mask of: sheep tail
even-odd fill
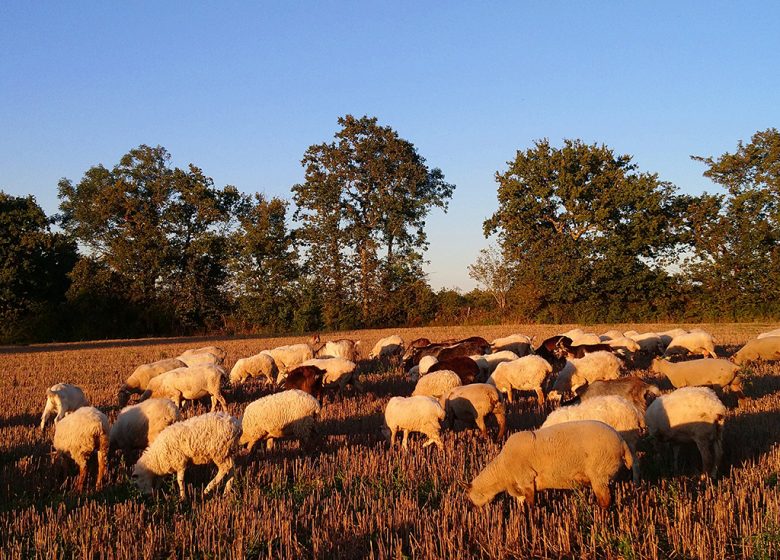
[[[623,454],[623,462],[627,469],[631,470],[633,466],[633,456],[628,446],[625,441],[622,442]]]

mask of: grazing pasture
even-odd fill
[[[744,399],[727,394],[722,398],[728,409],[721,474],[717,480],[699,480],[700,460],[695,447],[683,452],[680,472],[671,469],[671,452],[656,455],[649,441],[639,442],[643,476],[639,487],[632,486],[630,472],[615,485],[612,507],[601,511],[590,489],[539,492],[530,510],[504,494],[480,510],[469,502],[462,488],[500,451],[502,442],[480,437],[478,430],[442,430],[443,453],[432,446],[422,449],[423,435],[412,434],[408,452],[390,448],[381,433],[384,406],[393,395],[410,396],[414,385],[398,365],[360,361],[357,372],[365,393],[350,387],[341,395],[326,393],[319,424],[319,438],[311,448],[283,440],[268,452],[259,444],[248,457],[241,457],[231,493],[203,498],[203,487],[215,473],[214,467],[192,467],[187,474],[190,498],[180,501],[174,476],[167,477],[155,498],[143,498],[130,478],[131,468],[117,453],[110,458],[103,490],[95,492],[93,471],[82,495],[74,490],[76,467],[65,477],[52,467],[52,427],[39,428],[47,388],[60,381],[80,385],[92,405],[117,418],[117,390],[138,364],[176,356],[188,348],[214,344],[226,350],[225,366],[228,371],[238,359],[275,346],[303,342],[303,337],[288,338],[178,339],[103,341],[0,349],[0,556],[11,558],[47,557],[144,558],[172,557],[365,558],[737,558],[780,558],[780,363],[750,365],[744,372]],[[489,340],[515,332],[536,336],[536,343],[570,326],[504,325],[480,327],[450,327],[333,333],[322,339],[361,338],[363,358],[381,337],[399,333],[406,342],[422,336],[435,340],[481,336]],[[553,406],[529,392],[507,406],[507,433],[539,427]],[[717,355],[728,357],[747,340],[773,326],[760,324],[699,325],[715,335]],[[229,412],[239,418],[248,403],[274,391],[257,377],[236,388],[224,389]],[[598,333],[610,328],[661,331],[678,325],[600,325],[587,328]],[[208,399],[182,410],[183,419],[209,411]],[[650,381],[657,376],[642,368],[637,373]],[[492,437],[498,428],[490,417],[487,424]]]

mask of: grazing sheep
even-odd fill
[[[408,436],[410,432],[416,432],[423,433],[428,438],[423,447],[434,444],[443,451],[443,444],[440,438],[441,423],[445,418],[445,411],[436,399],[428,396],[417,395],[409,397],[394,397],[389,400],[384,413],[384,425],[382,429],[383,434],[389,439],[391,449],[394,445],[396,433],[400,430],[404,432],[401,446],[405,451],[408,447]]]
[[[492,500],[498,493],[506,491],[521,502],[525,502],[530,506],[534,505],[536,491],[548,489],[573,489],[584,483],[591,486],[601,507],[606,509],[611,503],[611,494],[609,484],[624,466],[631,469],[633,463],[630,449],[617,432],[606,424],[596,421],[576,421],[540,429],[515,433],[507,440],[498,456],[485,467],[468,487],[468,497],[476,506],[483,506]]]
[[[488,379],[487,383],[495,386],[498,391],[505,394],[509,402],[513,403],[513,390],[532,390],[536,392],[538,402],[541,406],[545,399],[543,388],[547,379],[552,372],[552,366],[544,359],[535,355],[529,355],[510,362],[500,363],[494,372]]]
[[[501,350],[494,353],[479,356],[475,360],[480,368],[480,370],[486,372],[486,377],[493,373],[499,364],[516,360],[521,356],[509,350]]]
[[[420,359],[418,364],[409,369],[408,374],[411,380],[416,382],[421,376],[425,375],[429,372],[430,368],[438,362],[436,358],[432,356],[425,356]]]
[[[477,363],[469,357],[463,356],[440,361],[432,365],[428,370],[428,374],[438,371],[447,370],[455,372],[459,377],[463,385],[476,382],[481,375],[481,370]]]
[[[96,486],[97,491],[102,487],[109,445],[109,424],[107,416],[95,407],[83,406],[62,419],[56,424],[53,440],[53,445],[57,455],[57,462],[62,465],[65,457],[69,457],[78,465],[79,471],[76,487],[78,491],[82,491],[87,473],[88,462],[93,453],[97,453],[98,467]]]
[[[659,333],[663,346],[664,350],[668,347],[671,341],[674,337],[684,335],[689,332],[681,328],[675,328]]]
[[[619,396],[624,398],[633,404],[636,408],[644,413],[650,402],[661,394],[660,390],[655,386],[647,383],[635,376],[630,376],[613,380],[599,380],[582,387],[577,391],[580,399],[583,402],[596,398],[607,396]]]
[[[595,420],[603,422],[616,430],[626,442],[632,454],[632,463],[633,479],[635,483],[639,483],[639,466],[636,455],[638,442],[645,429],[644,414],[629,401],[620,396],[602,396],[584,401],[579,404],[560,408],[550,413],[541,428],[574,421],[585,420]]]
[[[55,424],[61,421],[65,415],[78,409],[90,405],[82,390],[77,386],[65,383],[58,383],[49,388],[46,393],[46,402],[41,419],[40,428],[43,431],[48,420],[52,416],[56,414],[54,421]]]
[[[584,333],[580,335],[572,338],[571,346],[596,345],[601,344],[602,341],[598,335],[591,333]]]
[[[614,352],[627,356],[632,355],[641,350],[641,345],[636,340],[626,337],[621,337],[609,340],[606,343],[612,348]]]
[[[147,388],[150,380],[155,377],[170,370],[187,367],[187,364],[175,358],[165,359],[139,366],[133,372],[119,389],[118,398],[119,406],[124,407],[129,401],[131,394],[142,394]]]
[[[155,478],[176,472],[180,496],[182,500],[186,498],[184,478],[187,466],[214,463],[218,469],[216,476],[207,484],[204,494],[209,494],[226,476],[225,494],[229,491],[232,485],[235,456],[237,453],[242,432],[240,421],[224,412],[218,412],[196,416],[182,422],[177,422],[165,428],[144,452],[134,467],[133,478],[142,492],[148,495],[152,493]]]
[[[307,365],[309,366],[299,366],[292,370],[278,385],[287,389],[297,389],[305,392],[313,396],[318,399],[322,398],[323,382],[326,372],[315,366]]]
[[[292,345],[287,345],[260,352],[271,356],[275,362],[280,375],[285,373],[297,367],[305,361],[314,358],[314,353],[311,347],[307,344],[296,344]]]
[[[369,359],[384,359],[399,355],[403,350],[404,343],[402,338],[396,334],[380,339],[374,346],[369,355]]]
[[[775,361],[780,360],[780,336],[773,336],[748,341],[732,358],[735,363],[741,365],[760,360],[767,361]]]
[[[650,370],[655,373],[661,373],[666,376],[675,388],[694,386],[716,385],[725,389],[741,393],[742,389],[741,379],[736,375],[740,367],[725,359],[702,359],[673,363],[661,358],[654,358]]]
[[[218,356],[207,352],[196,352],[189,354],[184,354],[177,357],[178,360],[184,362],[186,366],[191,368],[203,365],[212,365],[219,366],[222,362]]]
[[[127,458],[130,451],[145,449],[154,441],[161,431],[171,424],[179,420],[180,416],[178,407],[172,400],[165,398],[152,398],[138,404],[126,407],[119,414],[110,431],[110,445],[112,449],[120,449],[124,451]]]
[[[419,349],[424,348],[431,345],[432,343],[430,339],[422,337],[414,340],[409,343],[407,347],[402,356],[402,362],[406,363],[408,361],[412,360],[414,355]]]
[[[574,328],[570,330],[560,334],[559,336],[568,337],[572,341],[577,338],[586,334],[584,330],[580,328]]]
[[[571,339],[562,335],[557,335],[544,340],[535,351],[535,354],[543,358],[549,362],[552,367],[554,372],[560,371],[566,364],[566,359],[565,357],[571,348]]]
[[[690,353],[717,358],[715,351],[714,339],[710,334],[703,331],[693,331],[686,334],[677,336],[672,339],[663,355],[665,357],[676,355],[686,355]]]
[[[648,407],[645,418],[650,435],[661,441],[670,441],[678,443],[693,442],[697,445],[702,458],[704,472],[702,478],[709,474],[714,478],[722,458],[722,443],[723,429],[727,412],[725,407],[712,390],[704,387],[685,387],[659,397]],[[676,445],[674,451],[674,465],[677,470],[679,449]]]
[[[257,377],[262,376],[268,381],[273,382],[279,372],[275,362],[271,356],[265,353],[260,353],[255,355],[237,360],[232,369],[229,376],[231,385],[241,385],[248,377]]]
[[[565,393],[576,392],[578,388],[586,384],[599,380],[616,379],[620,377],[621,365],[617,357],[608,352],[601,351],[588,354],[582,358],[569,360],[559,374],[548,397],[558,401]]]
[[[470,425],[475,423],[480,430],[483,437],[487,437],[487,430],[484,418],[492,412],[500,428],[496,440],[503,439],[506,427],[506,415],[504,406],[500,399],[497,389],[492,385],[480,383],[476,383],[454,388],[441,398],[440,402],[445,411],[447,422],[451,425],[456,421]]]
[[[200,354],[210,354],[216,357],[218,361],[217,364],[220,365],[223,363],[227,355],[225,350],[219,347],[215,346],[209,346],[196,349],[190,349],[184,352],[180,355],[185,357]]]
[[[261,440],[265,440],[267,449],[273,449],[274,440],[283,438],[296,439],[304,443],[308,443],[314,431],[317,418],[320,412],[320,405],[317,399],[308,393],[295,389],[291,389],[263,397],[252,402],[245,408],[241,423],[243,432],[239,444],[247,446],[247,452],[251,452],[255,444]]]
[[[177,407],[181,407],[182,400],[196,400],[207,396],[211,396],[211,413],[215,410],[218,401],[222,406],[224,411],[228,409],[221,391],[221,385],[226,373],[221,367],[209,364],[199,366],[180,368],[166,372],[150,380],[147,390],[142,394],[140,401],[144,401],[151,397],[162,398],[169,398],[175,402]]]
[[[404,366],[408,368],[418,364],[421,358],[425,356],[432,356],[440,360],[448,359],[461,356],[469,356],[473,354],[486,354],[490,352],[490,345],[487,341],[480,337],[471,337],[459,341],[451,342],[433,343],[427,346],[419,348],[414,348],[410,347],[405,354],[404,362]]]
[[[320,343],[320,339],[319,335],[315,335],[312,339],[310,346],[313,353],[313,357],[318,358],[325,358],[334,357],[343,358],[352,361],[357,361],[358,353],[358,349],[362,343],[360,340],[357,341],[349,339],[339,339],[335,341],[328,341],[317,348],[314,346]]]
[[[491,342],[491,349],[493,353],[504,351],[509,351],[520,357],[530,354],[532,351],[532,347],[533,337],[528,337],[521,334],[513,334],[508,336],[496,339]]]
[[[665,347],[660,336],[652,332],[644,333],[634,335],[626,338],[629,338],[635,341],[640,347],[640,351],[647,355],[653,356],[661,354],[664,350]]]
[[[414,396],[429,396],[437,399],[453,388],[461,385],[461,378],[454,372],[446,370],[442,370],[436,372],[427,374],[419,379],[412,394]]]
[[[755,338],[760,339],[772,337],[780,337],[780,329],[775,329],[770,331],[768,331],[760,334]]]
[[[339,393],[343,393],[348,383],[361,392],[364,389],[357,378],[355,363],[344,358],[335,357],[333,358],[314,358],[303,363],[302,366],[314,366],[325,371],[322,382],[324,388],[329,388],[337,385]]]
[[[606,342],[617,339],[622,338],[626,338],[622,332],[614,329],[607,331],[601,335],[599,337],[602,342]]]

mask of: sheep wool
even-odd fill
[[[392,397],[386,406],[384,415],[385,423],[382,429],[383,434],[388,438],[392,449],[397,431],[403,431],[403,437],[401,445],[405,451],[408,447],[408,436],[410,432],[416,432],[423,433],[428,438],[423,447],[434,444],[443,451],[443,444],[440,438],[441,423],[445,418],[445,412],[438,401],[434,398],[426,396],[414,396],[410,397]]]
[[[732,357],[735,364],[742,365],[747,364],[758,360],[769,361],[775,361],[780,360],[780,336],[771,336],[763,338],[750,340]]]
[[[661,358],[655,358],[651,365],[651,372],[660,373],[666,376],[675,388],[694,386],[715,385],[738,392],[742,390],[741,382],[737,374],[740,367],[725,359],[711,359],[707,358],[673,363]]]
[[[423,376],[417,382],[414,390],[412,396],[428,396],[437,399],[448,392],[453,388],[461,385],[461,379],[456,373],[449,370],[440,370]]]
[[[398,354],[403,350],[404,342],[400,336],[396,335],[381,338],[374,346],[369,354],[369,359],[381,359],[390,357]]]
[[[492,385],[481,383],[475,383],[454,388],[441,398],[440,402],[446,413],[446,422],[451,425],[456,421],[468,424],[476,424],[483,437],[487,437],[487,428],[485,422],[485,417],[490,414],[494,415],[499,427],[497,440],[502,440],[504,436],[506,427],[506,415],[505,408],[500,399],[498,390]]]
[[[89,404],[89,403],[82,390],[77,386],[65,383],[59,383],[47,389],[45,406],[41,418],[40,429],[44,430],[46,424],[51,416],[55,415],[54,422],[55,424],[61,421],[65,415]]]
[[[713,337],[710,334],[700,330],[696,330],[682,335],[675,336],[670,342],[663,355],[665,357],[676,355],[685,355],[689,353],[700,354],[714,358],[717,358]]]
[[[211,395],[211,412],[215,410],[218,401],[226,411],[227,406],[224,398],[221,393],[221,386],[225,373],[221,367],[210,364],[204,364],[198,366],[181,368],[169,371],[156,377],[151,380],[147,389],[141,396],[142,401],[150,397],[169,398],[175,402],[177,407],[181,407],[182,399],[195,400]]]
[[[515,360],[498,364],[495,370],[486,383],[496,386],[497,390],[506,395],[509,402],[513,402],[513,390],[520,390],[535,391],[539,405],[544,403],[543,385],[548,377],[552,372],[552,365],[542,357],[535,355],[529,355]]]
[[[110,430],[110,444],[112,449],[133,450],[143,450],[154,441],[161,431],[180,419],[179,409],[172,400],[164,398],[152,398],[138,404],[123,408]]]
[[[249,377],[258,377],[262,376],[268,381],[273,382],[278,372],[276,364],[270,355],[264,353],[260,353],[255,355],[237,360],[230,372],[229,378],[232,385],[239,385],[245,382]]]
[[[134,371],[120,388],[118,398],[119,406],[124,407],[129,401],[131,394],[141,394],[146,390],[151,379],[170,370],[187,367],[187,364],[177,359],[165,359],[139,366]]]
[[[620,377],[621,365],[617,357],[610,352],[603,351],[586,354],[583,358],[573,358],[569,360],[559,374],[553,386],[550,397],[558,400],[564,393],[577,391],[580,387],[597,380],[616,379]]]
[[[61,462],[63,457],[68,456],[78,465],[79,471],[77,482],[77,490],[82,491],[86,477],[89,458],[96,453],[98,461],[98,468],[96,486],[98,490],[102,487],[109,447],[109,421],[105,414],[96,408],[88,406],[83,406],[62,419],[56,426],[53,441],[53,445],[57,453],[57,459]]]
[[[266,440],[267,449],[272,449],[276,438],[296,439],[305,443],[311,439],[321,407],[316,398],[303,391],[294,388],[260,398],[249,404],[244,411],[241,421],[243,432],[240,441],[250,451],[259,440]]]

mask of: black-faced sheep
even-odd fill
[[[95,407],[83,406],[65,417],[56,424],[53,440],[53,445],[57,455],[57,461],[61,466],[65,457],[69,457],[78,465],[79,471],[76,487],[78,491],[82,491],[87,473],[88,461],[93,454],[97,453],[98,468],[96,484],[97,491],[102,487],[106,464],[106,460],[109,449],[109,424],[107,416]]]
[[[445,412],[436,398],[425,396],[413,396],[411,397],[392,397],[385,408],[384,418],[385,422],[382,431],[389,441],[392,449],[397,431],[403,431],[403,437],[401,445],[405,451],[408,447],[408,436],[410,432],[416,432],[423,433],[428,438],[423,447],[434,444],[443,451],[443,444],[440,438],[441,423],[445,418]]]

